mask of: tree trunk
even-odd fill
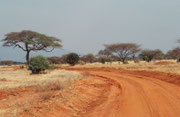
[[[123,64],[125,64],[125,62],[126,58],[123,58],[122,61]]]
[[[29,64],[29,57],[30,51],[27,51],[26,56],[26,60],[28,66]]]

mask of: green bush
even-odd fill
[[[71,65],[73,66],[78,63],[78,62],[80,59],[79,55],[75,53],[71,53],[67,55],[66,62]]]
[[[44,57],[39,55],[39,56],[32,57],[29,62],[28,68],[30,68],[28,69],[32,71],[32,74],[39,74],[41,72],[46,70],[47,69],[51,68],[49,61]]]
[[[154,54],[148,53],[144,53],[146,54],[142,54],[141,56],[144,61],[148,62],[152,61],[153,57],[154,59]]]
[[[178,64],[180,62],[180,58],[178,58],[177,60]]]
[[[101,60],[100,60],[102,64],[105,64],[106,60],[105,58],[101,58]]]

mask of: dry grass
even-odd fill
[[[41,92],[54,91],[66,89],[70,86],[68,84],[64,82],[57,81],[55,82],[50,82],[49,84],[43,85],[39,85],[33,86],[36,90],[36,92]]]
[[[158,71],[162,72],[178,74],[180,75],[180,63],[177,63],[176,60],[156,60],[158,61],[153,61],[149,63],[142,61],[138,62],[140,63],[135,63],[132,61],[128,61],[128,64],[124,64],[117,62],[113,62],[112,64],[108,63],[104,64],[100,63],[91,63],[93,64],[88,63],[84,65],[79,65],[73,66],[78,68],[79,67],[84,68],[82,67],[92,68],[97,67],[95,68],[100,67],[100,68],[105,67],[111,67],[120,69],[135,70],[141,70],[154,71]],[[67,65],[61,65],[61,67],[64,66],[69,66]]]
[[[80,74],[76,72],[67,71],[63,70],[58,70],[48,71],[46,74],[30,75],[31,72],[24,69],[12,70],[14,69],[8,68],[0,68],[0,89],[13,88],[21,87],[34,86],[44,86],[61,82],[68,82],[76,80],[83,78],[83,75]]]
[[[20,88],[29,87],[29,86],[33,87],[33,92],[35,88],[35,91],[32,96],[24,97],[26,101],[22,100],[22,94],[16,96],[20,96],[20,99],[14,100],[16,101],[11,102],[11,97],[7,108],[3,109],[1,107],[0,112],[0,117],[16,117],[18,114],[29,111],[29,109],[35,107],[33,106],[37,106],[33,104],[34,100],[36,102],[44,103],[50,100],[55,96],[58,96],[57,100],[62,100],[60,99],[64,97],[58,92],[65,89],[69,89],[73,86],[68,83],[68,82],[76,80],[78,80],[87,76],[88,76],[88,73],[81,74],[77,72],[62,70],[54,70],[46,71],[46,74],[41,74],[31,75],[31,72],[26,70],[27,69],[14,69],[14,67],[8,67],[1,66],[0,69],[0,90],[2,90],[12,88]]]

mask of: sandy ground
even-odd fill
[[[46,87],[46,90],[39,90],[35,87],[16,88],[3,90],[0,91],[0,111],[2,117],[179,117],[180,113],[180,76],[175,74],[152,71],[148,71],[142,70],[131,71],[119,68],[79,68],[75,67],[73,68],[67,67],[63,69],[73,71],[77,71],[81,73],[87,73],[87,78],[71,82],[72,87],[59,90],[53,89],[54,86]]]

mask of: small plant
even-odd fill
[[[44,57],[39,55],[40,56],[32,57],[30,60],[28,68],[29,66],[29,70],[33,71],[32,72],[32,74],[39,74],[41,72],[46,70],[47,69],[51,68],[51,67],[48,60]]]
[[[105,64],[106,60],[107,59],[103,58],[100,60],[102,64]]]
[[[78,63],[79,59],[80,59],[78,54],[74,53],[71,53],[67,55],[66,62],[71,65],[73,66]]]
[[[180,62],[180,58],[178,58],[177,60],[178,64]]]
[[[20,69],[24,69],[25,68],[22,64],[20,67]]]
[[[133,59],[134,63],[139,63],[140,61],[140,59],[135,57]]]
[[[48,91],[48,94],[47,92],[40,95],[40,97],[41,101],[44,102],[50,100],[52,96],[52,93],[51,95]]]
[[[7,81],[7,79],[3,78],[1,78],[0,81]]]

